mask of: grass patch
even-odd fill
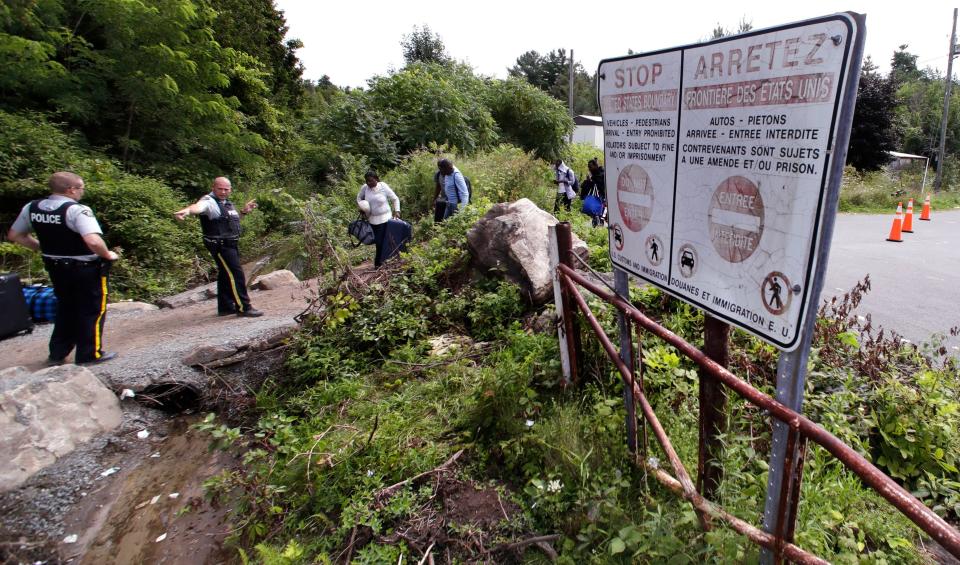
[[[923,169],[910,168],[894,173],[883,171],[860,173],[848,166],[844,171],[839,206],[839,211],[861,213],[895,213],[898,203],[903,203],[905,209],[909,199],[914,198],[915,214],[919,215],[926,194],[931,194],[931,206],[934,211],[942,211],[960,208],[960,192],[948,186],[938,193],[932,193],[934,174],[928,170],[926,184],[922,181]]]

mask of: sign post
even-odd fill
[[[821,257],[818,253],[825,217],[836,212],[827,207],[828,172],[835,158],[842,111],[852,111],[849,77],[860,61],[852,49],[862,27],[853,14],[844,13],[680,48],[601,61],[599,69],[599,95],[604,124],[612,263],[713,315],[790,352],[799,346],[803,315],[816,304],[811,282]]]
[[[783,350],[778,370],[777,399],[797,411],[801,407],[805,369],[827,260],[858,84],[863,47],[865,17],[847,12],[751,32],[705,43],[600,61],[598,91],[604,124],[611,260],[618,267],[703,310],[708,315],[751,333]],[[794,483],[797,453],[784,454],[788,442],[797,450],[797,437],[789,438],[785,426],[775,428],[765,526],[768,531],[790,532],[776,517],[790,513],[779,505],[784,462],[789,462],[787,483]]]
[[[764,516],[764,530],[769,533],[780,534],[792,542],[792,532],[797,510],[796,505],[800,487],[799,476],[801,469],[803,442],[790,441],[791,430],[784,422],[774,421],[773,433]],[[821,258],[812,281],[812,291],[816,297],[820,296],[824,284],[829,253],[841,188],[843,171],[852,124],[864,44],[864,18],[861,14],[855,21],[861,31],[852,38],[853,59],[848,77],[833,151],[834,159],[830,166],[825,217],[818,252]],[[782,354],[778,363],[776,390],[776,399],[799,414],[802,410],[807,362],[816,323],[816,308],[811,308],[803,322],[801,346],[794,351]],[[761,563],[768,564],[776,562],[775,556],[768,550],[761,550]],[[787,496],[781,497],[784,479],[789,482]]]

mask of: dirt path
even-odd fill
[[[259,318],[219,317],[216,312],[216,300],[207,300],[182,308],[137,312],[108,312],[104,334],[105,350],[119,352],[119,357],[103,364],[87,366],[97,375],[111,377],[119,370],[149,374],[170,368],[172,364],[180,364],[180,357],[199,345],[210,344],[224,344],[236,341],[248,341],[267,332],[295,324],[292,317],[304,310],[308,298],[316,289],[315,281],[298,286],[285,287],[268,291],[251,291],[251,300],[254,306],[266,314]],[[36,371],[44,367],[52,324],[43,324],[36,327],[34,333],[0,341],[0,369],[20,365]]]
[[[119,428],[90,442],[35,475],[19,489],[0,494],[0,563],[32,562],[213,564],[235,561],[236,552],[222,547],[231,523],[230,508],[211,505],[204,497],[202,482],[234,464],[233,459],[222,452],[208,451],[208,437],[189,428],[198,416],[171,416],[127,399],[122,401],[123,421]],[[108,314],[105,330],[105,350],[119,352],[117,359],[87,367],[118,394],[123,387],[137,390],[159,380],[203,382],[209,375],[183,364],[182,358],[199,346],[236,347],[260,340],[296,325],[293,317],[303,311],[316,288],[315,282],[268,291],[251,291],[251,301],[266,314],[259,318],[218,317],[214,299],[181,308]],[[44,367],[51,324],[38,326],[31,334],[0,341],[0,369],[20,365],[35,371]],[[237,365],[236,371],[252,368]],[[137,435],[148,430],[146,439]]]

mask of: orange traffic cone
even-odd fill
[[[927,221],[931,221],[930,214],[931,210],[930,205],[930,195],[927,195],[924,202],[921,214],[919,220]]]
[[[903,222],[902,228],[902,232],[907,233],[913,233],[913,200],[912,198],[908,200],[908,205],[906,213]]]
[[[902,218],[902,201],[898,206],[895,218],[887,241],[896,242],[902,242],[901,232]]]

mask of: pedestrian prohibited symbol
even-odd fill
[[[680,247],[677,258],[678,265],[681,275],[685,278],[690,278],[697,270],[699,263],[697,252],[690,244],[684,244]]]
[[[779,315],[785,312],[789,307],[792,295],[789,281],[781,272],[775,271],[768,274],[765,278],[761,287],[762,300],[765,307],[771,314]]]
[[[708,213],[710,239],[719,255],[725,260],[732,263],[739,263],[750,257],[758,247],[764,228],[764,205],[758,186],[743,176],[732,176],[721,182],[714,192]]]
[[[654,267],[659,266],[662,262],[664,252],[662,240],[656,235],[651,235],[646,238],[645,245],[645,253],[648,260]]]
[[[654,199],[654,192],[651,180],[646,170],[635,164],[630,164],[620,171],[617,181],[617,198],[620,215],[629,230],[636,232],[640,232],[650,220],[652,215]]]

